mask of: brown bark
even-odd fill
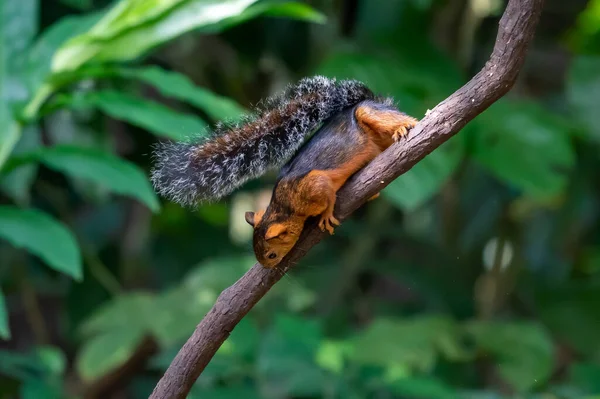
[[[391,182],[449,139],[470,121],[511,89],[523,64],[527,48],[533,37],[544,0],[510,0],[499,25],[499,30],[493,52],[483,69],[465,85],[437,106],[422,119],[406,138],[388,149],[353,177],[338,193],[336,215],[341,221],[347,217],[370,197],[384,188]],[[315,245],[322,239],[323,235],[314,224],[306,228],[296,246],[280,264],[280,270],[268,270],[257,264],[233,285],[222,292],[213,307],[196,328],[193,334],[181,349],[152,393],[149,399],[184,399],[198,377],[237,324],[282,276],[284,272],[292,267]]]

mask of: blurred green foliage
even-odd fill
[[[176,353],[220,294],[254,264],[249,232],[242,212],[256,208],[273,183],[273,174],[251,183],[223,202],[188,210],[156,198],[148,180],[152,147],[158,140],[182,140],[202,133],[221,120],[235,120],[263,98],[302,76],[317,74],[363,80],[377,92],[394,96],[400,109],[419,118],[477,73],[491,51],[503,2],[474,0],[347,0],[343,1],[209,0],[3,0],[0,7],[0,398],[146,398]],[[515,89],[387,188],[381,199],[368,203],[279,282],[235,329],[194,386],[189,398],[345,398],[600,399],[600,188],[598,184],[600,123],[600,0],[547,0],[538,32]]]

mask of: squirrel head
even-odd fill
[[[263,211],[255,212],[246,212],[245,217],[246,221],[254,228],[253,241],[253,246],[256,258],[266,268],[275,268],[279,263],[295,245],[303,229],[303,221],[292,218],[283,218],[277,215]]]

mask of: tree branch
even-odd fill
[[[500,22],[496,42],[489,60],[481,71],[460,89],[438,105],[421,120],[405,139],[389,148],[353,177],[339,192],[335,216],[342,220],[347,217],[370,197],[384,188],[393,180],[410,169],[419,161],[449,139],[470,121],[509,91],[516,81],[541,13],[544,0],[510,0]],[[308,224],[295,247],[281,263],[278,270],[265,269],[258,263],[233,285],[222,292],[213,307],[196,328],[193,334],[180,350],[151,395],[149,399],[184,399],[198,377],[237,324],[282,276],[284,272],[291,268],[315,245],[322,239],[324,234],[313,224]]]

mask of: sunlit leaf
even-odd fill
[[[142,69],[126,69],[120,70],[120,74],[126,77],[140,80],[157,88],[163,95],[188,102],[203,110],[207,114],[215,121],[234,120],[238,119],[242,114],[246,112],[245,109],[232,100],[195,85],[188,77],[180,73],[172,72],[156,67],[149,67]]]
[[[17,247],[26,249],[44,260],[49,266],[78,280],[82,279],[82,272],[81,255],[74,236],[63,224],[55,220],[48,215],[40,211],[32,209],[23,209],[7,206],[0,206],[0,236]]]
[[[496,365],[503,378],[519,391],[525,392],[544,384],[551,375],[553,368],[554,351],[553,344],[549,335],[543,328],[536,324],[523,322],[474,322],[467,325],[467,329],[479,347],[494,356]]]
[[[122,92],[106,90],[89,93],[80,98],[74,99],[72,105],[79,108],[97,107],[114,118],[124,120],[132,124],[146,129],[158,135],[176,140],[180,140],[199,135],[206,131],[207,125],[200,119],[194,116],[177,112],[165,106]]]
[[[11,338],[10,330],[9,325],[9,317],[8,311],[5,300],[4,294],[0,290],[0,338],[7,340]]]
[[[338,374],[343,372],[345,359],[349,351],[349,346],[345,342],[325,341],[320,346],[316,356],[316,361],[318,365],[324,369]]]
[[[276,17],[281,17],[292,18],[321,24],[326,22],[326,16],[312,8],[306,4],[298,2],[269,2],[263,1],[250,7],[241,14],[247,18],[260,15]]]
[[[104,14],[104,12],[95,12],[81,15],[70,15],[62,18],[45,30],[33,45],[28,54],[28,59],[27,74],[28,84],[31,90],[37,89],[47,77],[50,73],[52,57],[57,49],[67,40],[72,37],[86,31],[98,21]]]
[[[220,22],[224,19],[238,15],[257,0],[215,0],[201,1],[183,0],[153,1],[149,3],[130,0],[124,0],[117,3],[115,7],[88,32],[69,41],[58,51],[53,59],[52,66],[54,71],[73,70],[90,61],[122,61],[134,59],[150,49],[189,31]]]
[[[577,20],[575,25],[569,33],[567,38],[571,48],[574,53],[597,53],[598,46],[600,45],[600,0],[591,0],[588,1],[585,9],[577,15]]]
[[[0,171],[1,171],[9,158],[21,135],[21,127],[14,118],[7,101],[5,101],[0,97]],[[1,75],[0,78],[0,95],[1,95],[2,86]]]
[[[292,2],[258,4],[256,8],[250,7],[257,0],[206,0],[202,1],[192,0],[170,0],[141,2],[132,0],[122,0],[101,20],[88,32],[69,41],[57,53],[53,60],[53,70],[57,72],[75,69],[91,61],[123,61],[135,59],[151,49],[192,30],[215,32],[263,14],[268,15],[293,18],[314,22],[323,22],[324,17],[304,4]]]
[[[88,148],[65,145],[46,147],[30,155],[29,159],[38,160],[51,168],[62,172],[68,175],[93,181],[98,183],[116,193],[133,197],[145,204],[153,211],[158,211],[159,203],[146,175],[136,165],[103,151]]]
[[[118,330],[113,330],[98,335],[85,342],[83,346],[80,350],[76,365],[78,372],[83,379],[87,381],[93,380],[105,374],[118,367],[127,361],[135,351],[137,347],[142,341],[144,337],[144,331],[134,328],[122,328]]]
[[[541,200],[561,193],[565,188],[568,181],[568,175],[575,164],[575,155],[567,125],[564,121],[533,103],[501,101],[492,106],[475,120],[477,131],[473,136],[473,156],[493,174],[510,185],[521,190],[527,195]]]

